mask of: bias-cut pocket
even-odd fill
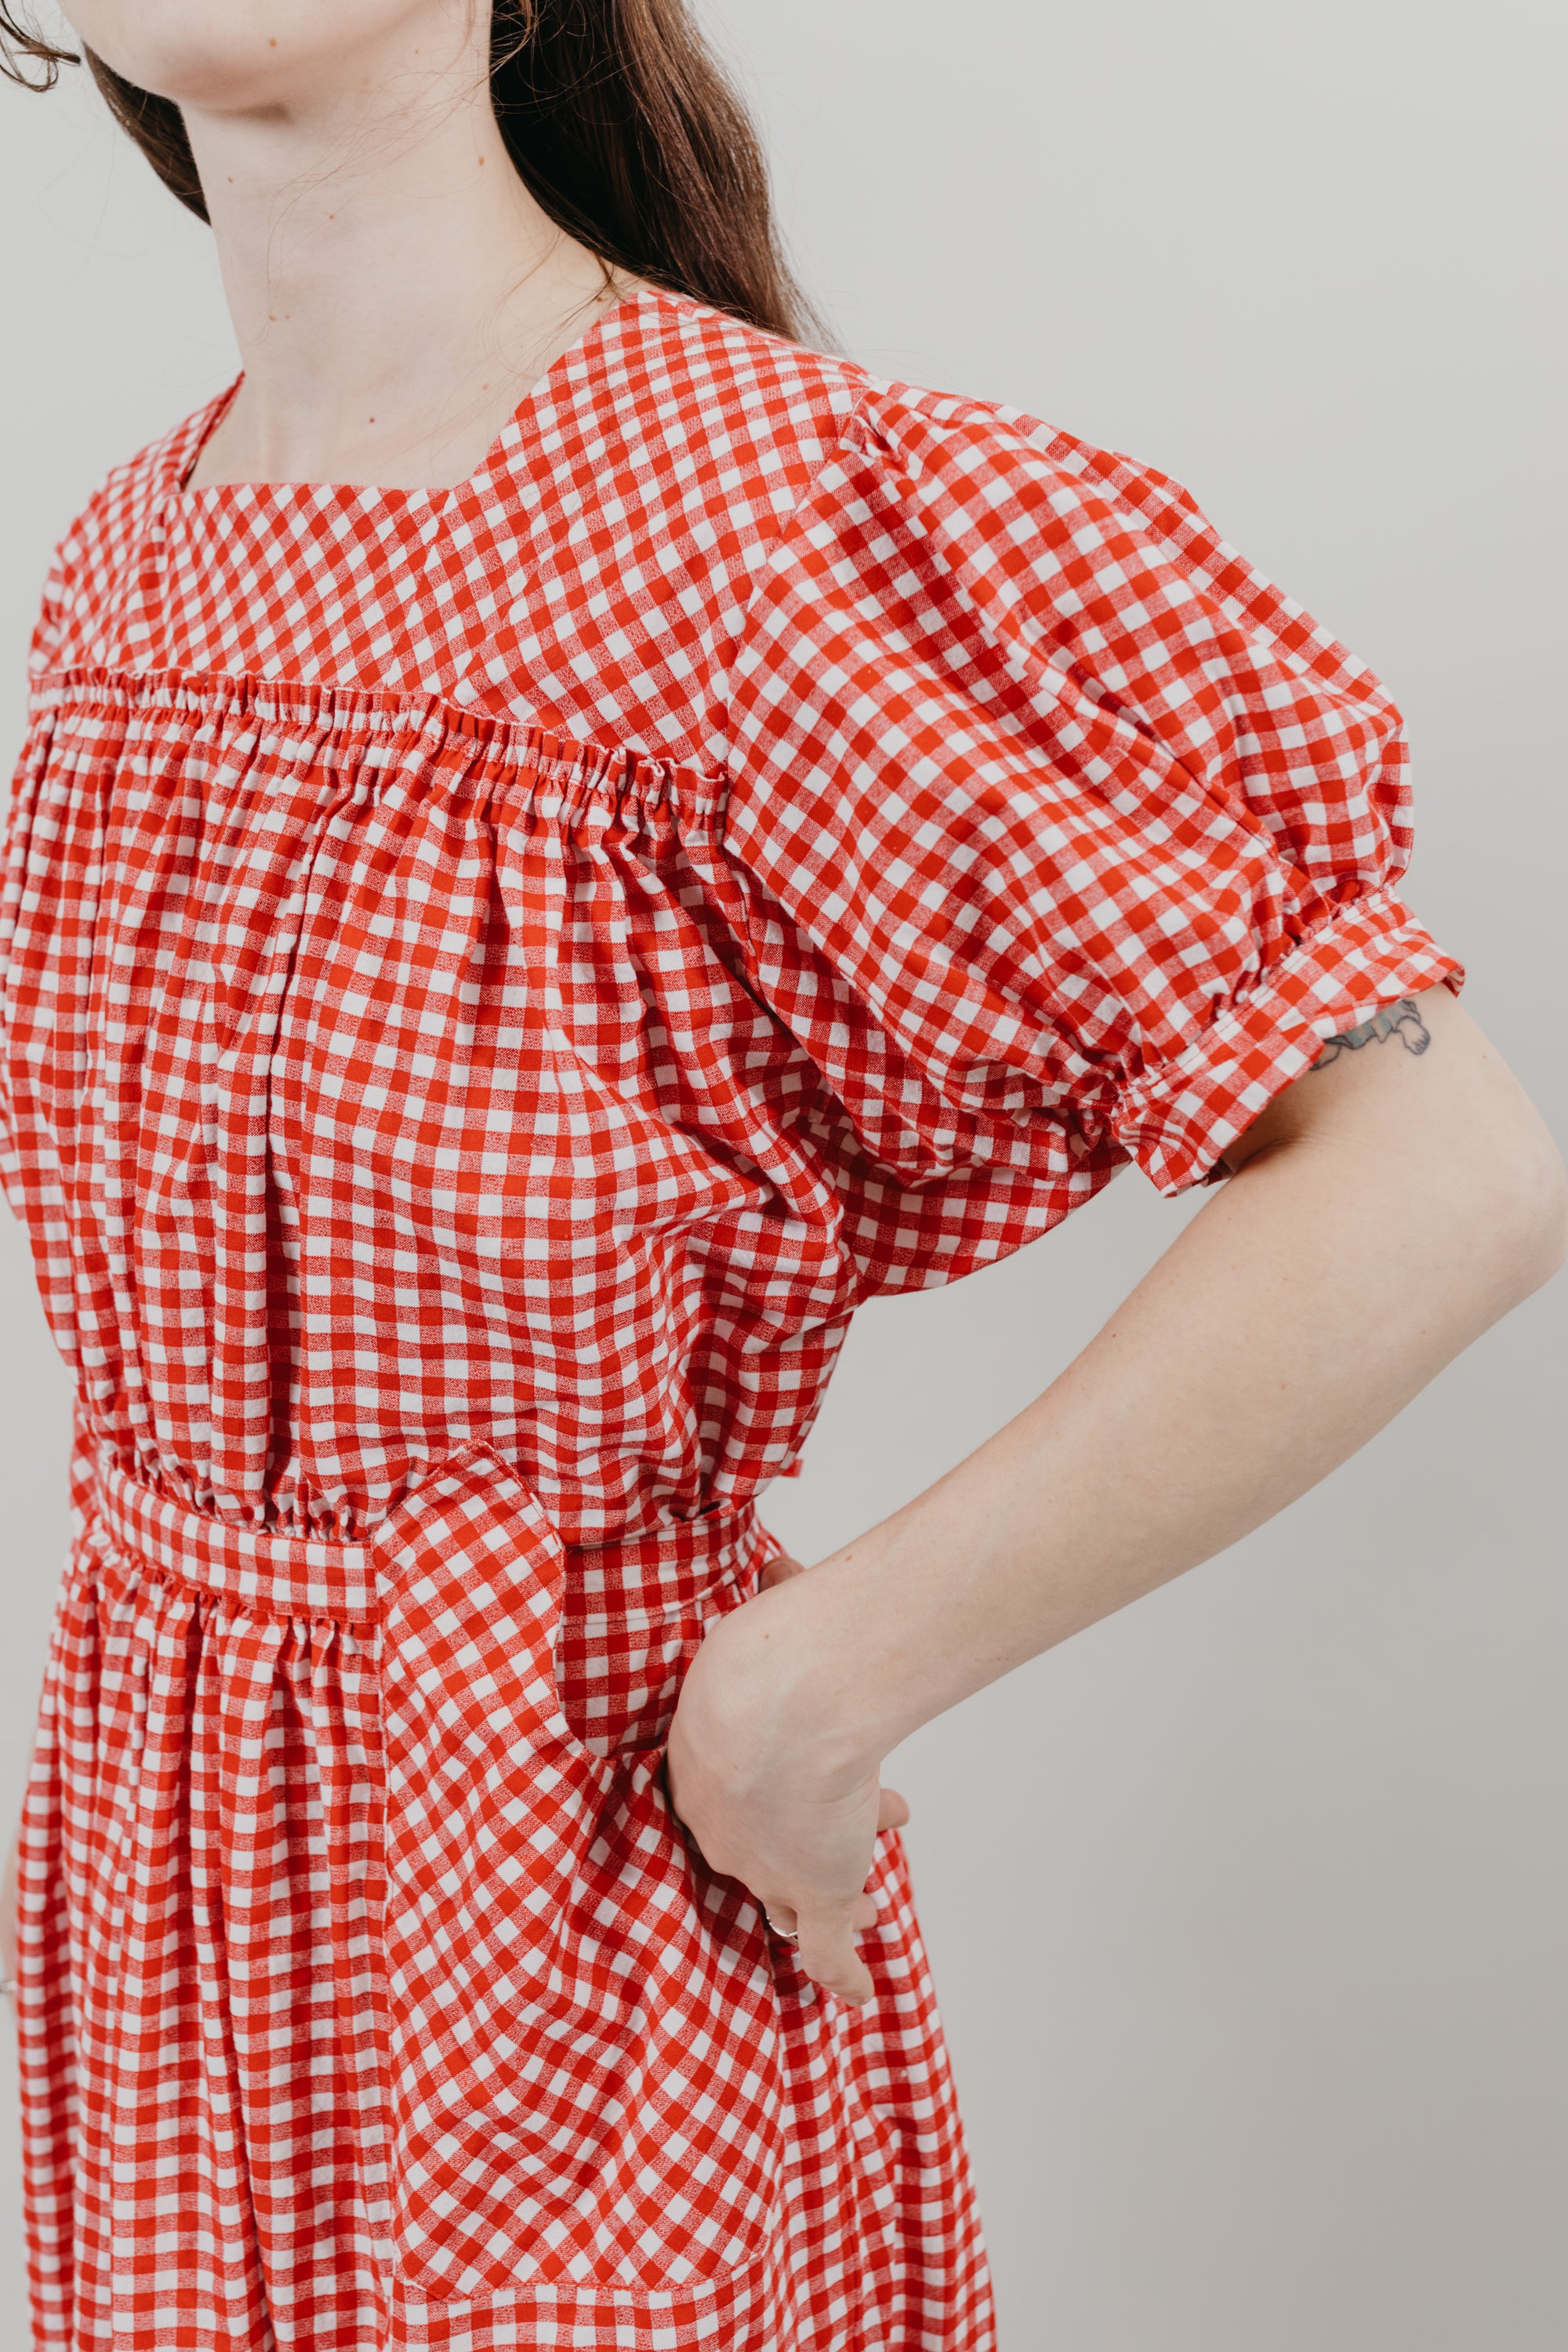
[[[538,2281],[637,2289],[697,2284],[748,2263],[777,2213],[784,2145],[778,1996],[756,1907],[740,1889],[708,1877],[669,1811],[657,1749],[598,1758],[572,1735],[561,1708],[552,1655],[565,1570],[563,1549],[538,1499],[485,1450],[474,1448],[437,1472],[386,1521],[371,1548],[384,1601],[382,1665],[386,1763],[386,1907],[395,2242],[403,2275],[433,2297],[479,2297]]]

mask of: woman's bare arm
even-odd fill
[[[909,1732],[1001,1675],[1233,1543],[1353,1454],[1461,1349],[1548,1276],[1562,1259],[1568,1233],[1568,1181],[1543,1126],[1499,1055],[1447,992],[1439,988],[1327,1046],[1318,1066],[1284,1090],[1226,1157],[1235,1171],[1073,1365],[1034,1404],[907,1507],[815,1568],[778,1582],[714,1628],[689,1673],[668,1744],[671,1799],[711,1865],[746,1883],[782,1926],[798,1925],[802,1965],[817,1982],[852,2000],[868,1997],[871,1981],[854,1947],[877,1824],[901,1818],[901,1805],[878,1784],[881,1759]]]

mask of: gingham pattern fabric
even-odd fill
[[[8,1196],[31,1230],[48,1317],[79,1383],[78,1538],[62,1601],[26,1831],[22,2016],[37,2325],[42,2344],[122,2351],[572,2345],[587,2352],[990,2352],[985,2273],[946,2063],[896,1838],[879,1851],[873,2004],[853,2012],[805,1985],[740,1893],[706,1876],[665,1811],[656,1763],[683,1669],[713,1615],[747,1596],[766,1548],[753,1498],[796,1461],[851,1311],[869,1293],[944,1281],[1019,1247],[1135,1160],[1168,1192],[1213,1176],[1225,1147],[1338,1027],[1458,971],[1392,895],[1410,846],[1402,730],[1377,681],[1224,544],[1174,485],[1010,412],[880,383],[670,296],[644,294],[611,314],[536,387],[472,480],[448,492],[182,487],[219,402],[111,478],[61,548],[35,643],[34,721],[14,801],[1,929],[0,1123]]]

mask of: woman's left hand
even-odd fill
[[[837,1748],[809,1724],[809,1664],[795,1655],[799,1610],[779,1611],[770,1595],[802,1572],[801,1563],[782,1558],[768,1564],[758,1596],[718,1622],[699,1650],[683,1685],[668,1743],[667,1769],[671,1803],[713,1871],[742,1882],[758,1900],[776,1934],[797,1938],[800,1967],[816,1984],[854,2004],[867,2001],[875,1988],[856,1946],[856,1932],[875,1923],[876,1903],[867,1892],[878,1832],[907,1822],[910,1810],[897,1791],[880,1787],[877,1765]]]

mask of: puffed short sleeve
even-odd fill
[[[1224,542],[1181,488],[1156,474],[994,407],[894,389],[870,393],[759,572],[730,682],[730,849],[752,892],[765,993],[837,1088],[870,1157],[898,1160],[904,1182],[932,1182],[978,1159],[1026,1158],[1050,1128],[1067,1159],[1136,1160],[1165,1193],[1222,1173],[1219,1157],[1281,1087],[1310,1066],[1322,1040],[1402,996],[1463,975],[1394,895],[1411,848],[1405,741],[1400,716],[1372,674]]]

